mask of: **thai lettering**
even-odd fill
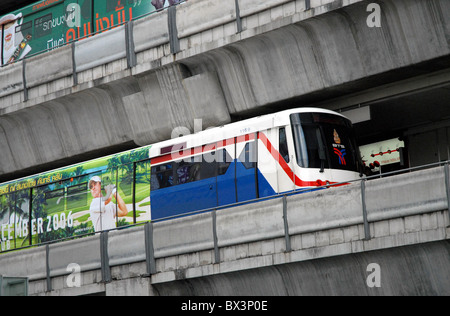
[[[127,21],[132,20],[133,17],[132,8],[128,8],[128,15],[126,10],[123,6],[115,9],[117,10],[108,17],[104,17],[97,13],[95,15],[95,22],[94,20],[91,27],[91,22],[85,23],[79,27],[71,28],[67,30],[66,35],[66,42],[72,41],[89,37],[93,35],[92,32],[99,33],[111,29],[118,26]],[[94,30],[91,30],[93,26]]]
[[[16,187],[11,187],[11,191],[21,190],[31,188],[36,186],[36,181],[32,180],[24,183],[20,183],[15,186]]]
[[[65,43],[63,35],[60,39],[56,39],[56,40],[52,38],[47,41],[47,49],[50,50],[57,48]]]
[[[37,4],[33,5],[33,11],[34,11],[38,10],[55,3],[63,1],[64,0],[45,0],[47,1],[43,1]]]
[[[98,12],[96,15],[96,32],[101,32],[105,30],[107,30],[123,23],[127,21],[128,20],[132,20],[132,9],[130,6],[129,10],[128,19],[126,16],[126,11],[123,6],[115,9],[116,12],[110,15],[110,17],[99,17],[99,16]]]

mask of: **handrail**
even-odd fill
[[[365,188],[365,182],[368,181],[385,177],[406,173],[410,173],[421,170],[444,166],[447,177],[450,175],[450,160],[428,164],[379,174],[348,181],[314,187],[303,188],[281,193],[275,195],[239,202],[233,203],[226,205],[203,209],[176,215],[173,215],[157,219],[118,227],[113,229],[105,230],[101,232],[94,232],[82,234],[75,236],[68,237],[26,246],[0,252],[0,255],[6,253],[44,246],[71,240],[92,236],[113,231],[116,231],[145,225],[149,223],[153,224],[200,214],[216,212],[222,210],[238,207],[244,205],[253,204],[275,199],[284,199],[287,197],[309,192],[332,188],[333,187],[339,187],[351,184],[361,183],[363,212],[365,212],[365,196],[364,192]],[[370,234],[367,217],[367,214],[363,214],[366,240],[370,239]],[[450,206],[450,183],[448,179],[446,179],[445,184],[448,188],[446,189],[448,202]]]
[[[10,63],[2,64],[0,61],[0,69],[27,59],[55,50],[62,47],[67,46],[80,41],[105,32],[127,24],[129,22],[138,20],[145,17],[150,16],[154,14],[168,10],[171,7],[175,7],[188,1],[189,0],[183,0],[179,2],[164,8],[146,13],[133,18],[128,21],[125,21],[113,26],[108,27],[100,31],[94,32],[73,40],[68,41],[62,44],[59,44],[51,48],[48,48],[32,54],[28,55],[23,58],[14,61]]]
[[[141,276],[148,277],[159,273],[156,260],[169,256],[185,255],[194,251],[211,251],[211,263],[218,264],[222,263],[220,248],[264,240],[270,238],[284,239],[283,251],[289,253],[296,250],[290,244],[294,235],[316,232],[320,229],[328,230],[363,224],[364,234],[359,240],[364,241],[379,237],[375,234],[371,234],[364,194],[366,183],[371,180],[379,178],[380,174],[342,183],[302,189],[245,202],[234,203],[227,206],[201,210],[180,215],[184,217],[196,214],[211,214],[203,217],[200,221],[194,221],[198,227],[192,227],[193,231],[202,228],[201,238],[194,237],[191,244],[186,242],[184,235],[177,235],[166,240],[167,233],[182,232],[188,227],[181,222],[174,223],[173,230],[166,231],[163,227],[153,226],[157,223],[178,217],[170,216],[158,220],[123,226],[113,229],[55,240],[3,252],[7,253],[34,248],[33,252],[25,253],[18,263],[18,267],[12,266],[6,268],[13,269],[23,269],[22,273],[28,273],[31,280],[46,280],[46,291],[52,291],[52,278],[68,274],[66,265],[75,262],[85,271],[96,269],[101,270],[102,282],[112,282],[111,267],[119,265],[146,261],[146,272]],[[287,197],[311,190],[324,189],[343,184],[356,184],[360,182],[362,219],[358,212],[358,201],[351,206],[342,219],[337,222],[332,221],[331,225],[320,225],[304,226],[299,218],[288,216],[297,209],[288,209],[288,203],[302,203],[303,199],[291,201]],[[412,172],[444,165],[444,172],[438,170],[440,174],[444,173],[447,199],[447,207],[442,202],[443,190],[439,190],[439,207],[429,208],[424,212],[443,212],[450,204],[450,160],[383,174],[380,176]],[[269,209],[263,211],[259,220],[258,206],[252,208],[248,214],[244,210],[230,213],[232,217],[227,216],[228,212],[218,214],[217,210],[251,203],[255,204],[272,199],[282,198],[282,203],[271,204]],[[62,242],[76,239],[81,239],[72,245],[76,257],[60,258],[61,254],[67,252],[66,245],[50,247]],[[233,226],[249,216],[261,223],[267,223],[267,226],[254,228],[245,224],[236,230]],[[405,216],[404,212],[387,214],[372,221],[388,220]],[[349,191],[355,198],[358,193],[358,186],[350,186]],[[122,245],[116,241],[122,238],[128,241],[132,240],[133,244]],[[406,216],[415,216],[423,210],[407,211]],[[5,264],[15,262],[16,257],[6,257]],[[306,218],[306,225],[310,225],[316,216]],[[240,231],[244,229],[243,234],[236,236],[228,233]],[[109,232],[123,230],[123,234],[109,234]],[[97,238],[86,239],[86,244],[81,237],[96,236]],[[218,222],[228,223],[219,230]],[[308,216],[308,210],[299,210],[301,214]],[[128,228],[143,227],[139,229],[127,232]],[[277,217],[276,222],[266,222],[267,219],[273,219]],[[304,195],[306,203],[311,195]],[[432,174],[436,175],[436,169],[430,169]],[[326,212],[321,215],[326,220]],[[290,232],[289,226],[295,230]],[[443,186],[440,181],[437,186]],[[439,176],[441,182],[443,177]],[[33,264],[28,263],[32,260]]]

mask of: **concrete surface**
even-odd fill
[[[325,296],[421,296],[433,296],[437,295],[448,296],[450,292],[450,273],[448,268],[450,264],[450,241],[445,241],[347,255],[266,267],[262,268],[209,276],[204,278],[198,278],[176,281],[165,284],[154,284],[154,289],[159,295],[210,296]],[[372,280],[370,275],[373,270],[366,271],[371,263],[377,263],[380,267],[380,287],[368,287],[367,280]]]
[[[198,295],[210,293],[227,295],[448,295],[450,287],[449,253],[450,249],[450,220],[446,191],[440,189],[444,184],[444,168],[432,169],[369,181],[366,185],[366,201],[369,223],[365,227],[362,215],[362,204],[345,206],[349,196],[362,202],[359,184],[290,196],[286,203],[287,226],[283,225],[283,199],[279,198],[218,211],[214,214],[206,213],[152,224],[153,229],[151,234],[142,226],[114,231],[66,242],[0,255],[0,273],[6,277],[29,277],[29,295],[78,295],[95,293],[137,295]],[[409,195],[400,195],[393,199],[396,209],[378,203],[388,197],[394,186],[414,192],[413,188],[441,192],[435,196],[421,195],[421,199],[412,201]],[[377,263],[381,268],[381,288],[367,287],[366,281],[370,274],[367,270],[369,263]],[[68,286],[67,280],[72,277],[69,266],[75,262],[80,268],[80,286]],[[342,210],[330,208],[330,200]],[[148,268],[153,260],[154,270]],[[428,182],[432,176],[436,181]]]
[[[237,29],[235,1],[229,0],[218,5],[214,0],[187,1],[176,12],[179,52],[172,55],[167,10],[133,22],[133,43],[137,64],[130,69],[123,42],[129,40],[123,27],[74,44],[74,64],[72,58],[72,47],[68,46],[1,69],[0,76],[0,102],[0,177],[6,178],[74,162],[116,150],[152,143],[169,138],[174,127],[183,126],[193,129],[194,118],[203,118],[203,128],[229,123],[232,117],[271,111],[371,88],[438,68],[449,58],[450,5],[448,1],[392,0],[382,2],[382,28],[367,27],[367,1],[311,1],[311,8],[306,10],[304,0],[288,1],[240,1],[242,32]],[[103,49],[112,39],[122,43],[109,49]],[[92,126],[96,126],[96,136],[88,133]],[[99,48],[91,52],[91,41]]]

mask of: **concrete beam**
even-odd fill
[[[230,118],[216,74],[212,72],[184,78],[179,66],[175,64],[143,75],[121,79],[107,84],[99,85],[72,94],[0,116],[0,145],[3,149],[0,153],[0,174],[13,173],[64,159],[68,160],[74,156],[95,151],[107,150],[108,148],[132,142],[135,146],[149,144],[170,138],[173,129],[180,126],[185,126],[193,132],[195,118],[203,118],[203,128],[228,123]]]
[[[450,274],[448,268],[450,261],[450,242],[442,241],[433,243],[394,248],[375,251],[273,266],[185,280],[179,280],[167,283],[153,285],[155,291],[162,296],[172,296],[176,295],[189,296],[437,296],[446,296],[450,294],[449,282]],[[380,287],[369,287],[367,281],[373,278],[369,276],[373,270],[368,270],[369,265],[374,263],[378,265],[380,274]]]
[[[255,36],[248,36],[249,26],[254,24],[254,17],[242,20],[245,30],[240,36],[245,39],[234,42],[222,48],[208,51],[203,54],[188,56],[189,49],[177,55],[179,61],[187,65],[193,73],[200,73],[206,69],[214,69],[219,75],[231,114],[262,111],[264,107],[284,103],[292,105],[321,100],[377,86],[381,83],[393,82],[400,75],[404,75],[399,69],[411,67],[406,77],[416,74],[422,74],[423,70],[414,66],[435,59],[446,57],[445,64],[449,65],[449,48],[450,12],[449,3],[444,1],[421,2],[420,1],[386,1],[382,6],[382,23],[380,28],[370,28],[367,24],[367,2],[359,3],[294,23],[294,16],[280,17],[278,21],[283,27],[266,31],[263,26],[252,30]],[[322,8],[329,8],[336,4],[331,3]],[[186,55],[186,60],[179,59]]]
[[[34,57],[26,62],[3,68],[0,74],[0,102],[0,159],[0,178],[10,178],[25,170],[36,170],[53,167],[55,162],[68,163],[119,147],[144,145],[170,138],[173,128],[184,125],[192,130],[194,118],[203,118],[203,128],[229,123],[232,116],[255,114],[318,102],[432,71],[444,65],[450,66],[450,5],[448,1],[390,0],[381,4],[381,28],[370,28],[367,24],[367,3],[363,1],[312,1],[308,11],[303,0],[291,1],[279,0],[268,3],[240,2],[242,32],[237,33],[235,0],[219,6],[211,0],[188,2],[176,9],[180,52],[171,55],[166,10],[135,22],[133,35],[137,66],[129,69],[124,50],[125,28],[119,28],[62,49]],[[109,49],[96,49],[95,61],[89,61],[91,41],[100,48],[111,40],[123,43]],[[57,64],[53,67],[42,67],[50,59]],[[88,132],[95,127],[98,133],[94,136]],[[77,70],[76,81],[71,71]],[[326,108],[336,105],[323,103]],[[200,3],[204,5],[201,10],[197,10]]]
[[[153,232],[150,240],[143,226],[109,232],[107,240],[97,235],[51,245],[44,247],[8,253],[0,255],[0,265],[4,276],[28,277],[30,281],[30,293],[41,294],[82,293],[83,289],[67,287],[65,281],[70,272],[66,267],[75,262],[83,273],[83,285],[85,291],[98,290],[103,282],[119,282],[105,287],[114,292],[125,292],[122,286],[136,286],[146,293],[164,293],[181,294],[189,290],[201,292],[199,288],[190,289],[187,285],[211,281],[212,293],[228,293],[223,282],[234,282],[239,275],[247,283],[242,290],[246,295],[258,293],[248,292],[255,285],[266,295],[285,295],[278,270],[289,275],[290,271],[298,278],[292,278],[293,294],[315,293],[314,286],[325,294],[332,290],[344,293],[349,286],[363,289],[360,293],[383,295],[415,293],[422,288],[416,284],[426,283],[426,294],[447,295],[449,287],[448,269],[450,232],[447,194],[444,168],[440,167],[369,181],[366,185],[366,204],[371,234],[366,233],[362,215],[361,188],[358,184],[289,196],[284,206],[283,197],[198,215],[152,223]],[[384,285],[379,292],[367,292],[364,275],[367,265],[374,262],[382,266]],[[343,274],[335,272],[331,288],[325,277],[334,261]],[[310,268],[317,269],[317,278],[323,282],[318,285],[306,277]],[[402,292],[403,282],[415,284],[409,292]],[[154,259],[154,271],[149,272],[147,262]],[[410,276],[415,281],[399,279],[395,275]],[[146,251],[148,243],[152,243],[153,257]],[[271,283],[273,287],[261,287],[264,282]],[[104,279],[104,270],[108,270],[109,280]],[[287,216],[288,237],[283,216]],[[420,253],[419,261],[414,262],[414,256]],[[356,263],[358,268],[345,270]],[[305,285],[304,291],[297,288],[301,284]],[[395,273],[401,269],[405,269],[402,274]],[[264,277],[255,279],[260,272]],[[285,238],[289,238],[289,249]],[[50,290],[48,280],[52,281]]]

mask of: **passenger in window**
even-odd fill
[[[165,176],[164,178],[165,182],[163,186],[164,188],[173,186],[174,184],[174,180],[173,173],[172,164],[168,164],[166,167],[166,170],[164,174]]]
[[[181,166],[177,169],[178,183],[179,184],[183,184],[189,182],[190,178],[189,175],[189,171],[190,167],[186,165],[182,166]]]

